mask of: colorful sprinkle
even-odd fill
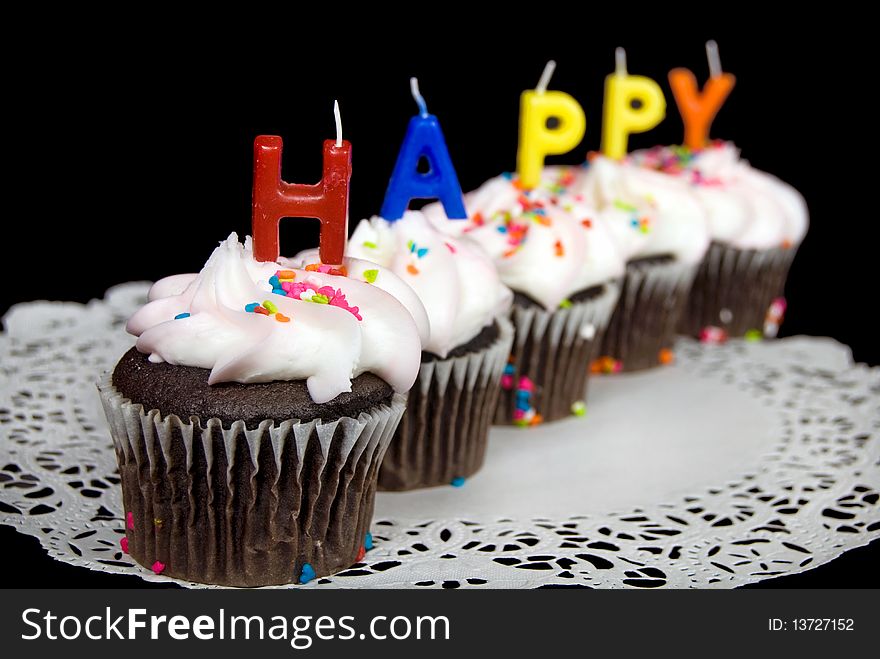
[[[763,338],[763,334],[761,330],[755,329],[750,329],[744,334],[744,339],[749,342],[760,342]]]
[[[584,219],[581,221],[581,225],[586,228],[592,228],[593,224],[591,219]]]
[[[133,512],[129,511],[126,515],[126,525],[129,530],[134,530],[134,519]]]
[[[366,549],[362,546],[359,550],[356,559],[356,563],[358,563],[362,562],[365,557],[366,553]]]
[[[313,580],[316,576],[315,569],[308,563],[306,563],[302,566],[299,578],[299,584],[306,584]]]
[[[174,318],[175,320],[182,319],[190,317],[190,313],[185,312],[183,313],[177,314]]]
[[[716,345],[725,343],[729,337],[727,331],[722,328],[715,326],[706,326],[700,331],[699,340],[703,343]]]
[[[365,241],[362,243],[364,247],[371,249],[376,249],[377,247],[376,243],[375,243],[371,241]]]
[[[557,240],[554,245],[555,255],[558,257],[563,257],[565,252],[564,247],[561,240]]]
[[[314,295],[310,298],[312,302],[320,304],[329,304],[329,300],[328,296],[319,293]]]
[[[412,275],[417,275],[419,274],[419,270],[413,264],[409,264],[407,267],[407,272]]]
[[[291,270],[278,270],[275,276],[281,281],[292,281],[296,279],[296,275],[295,271]]]
[[[269,278],[269,283],[272,287],[274,289],[280,288],[280,280],[278,276],[277,275],[273,275],[273,276]]]
[[[671,364],[674,360],[674,354],[672,350],[668,348],[662,348],[658,354],[658,360],[660,364],[665,365]]]
[[[374,283],[379,273],[377,269],[372,269],[366,270],[363,273],[364,280],[368,283]]]
[[[451,482],[449,483],[454,487],[462,487],[465,483],[466,479],[463,477],[459,476],[454,478],[453,478]]]
[[[560,302],[559,307],[563,309],[567,309],[572,307],[572,304],[571,300],[566,298]]]
[[[245,307],[245,311],[249,313],[253,313],[255,312],[256,308],[260,306],[259,303],[255,302],[253,303],[247,304]]]
[[[259,305],[253,309],[253,312],[258,314],[265,315],[270,315],[268,310],[267,309]]]
[[[585,416],[586,412],[586,406],[584,401],[577,401],[572,404],[571,411],[574,416],[581,417]]]
[[[455,254],[457,250],[456,249],[451,243],[447,242],[444,243],[451,253]]]
[[[373,541],[373,537],[371,532],[367,532],[365,538],[364,544],[364,548],[368,551],[372,550],[374,545]]]
[[[266,309],[270,313],[268,314],[273,314],[277,313],[278,309],[274,303],[269,300],[263,300],[262,307]]]
[[[122,537],[120,540],[120,546],[123,553],[128,554],[129,552],[129,542],[127,537]]]
[[[623,370],[623,362],[614,358],[609,356],[602,356],[592,362],[590,369],[591,373],[596,374],[609,374],[618,373]]]
[[[347,277],[347,270],[345,266],[341,266],[337,268],[329,265],[316,263],[318,264],[309,264],[305,266],[305,271],[315,272],[319,272],[323,274],[328,274],[334,276],[338,276]]]
[[[276,321],[284,323],[289,322],[290,322],[290,318],[282,313],[279,312],[274,315]]]
[[[158,575],[162,573],[166,569],[166,564],[162,562],[157,560],[152,564],[151,568],[154,573]]]
[[[623,202],[622,200],[616,199],[613,203],[614,207],[615,207],[626,212],[632,213],[636,213],[638,209],[634,206],[630,204]]]

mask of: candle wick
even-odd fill
[[[549,60],[546,64],[538,83],[536,87],[536,91],[539,95],[545,93],[556,67],[556,62],[553,60]]]
[[[722,69],[717,42],[714,40],[710,40],[706,42],[706,50],[710,74],[711,78],[719,77],[722,73]]]
[[[616,75],[627,75],[627,67],[626,52],[623,47],[617,47],[615,51],[615,71]]]
[[[334,115],[336,127],[336,147],[338,148],[342,147],[343,140],[342,139],[342,128],[340,111],[339,107],[338,100],[334,100]]]
[[[415,77],[411,77],[410,80],[411,93],[419,109],[419,112],[422,117],[427,117],[429,114],[425,100],[421,94],[419,88],[418,79]]]

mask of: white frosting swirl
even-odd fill
[[[582,194],[604,212],[620,249],[628,260],[649,256],[671,255],[682,263],[696,263],[701,260],[710,243],[709,229],[705,211],[689,187],[684,182],[661,173],[638,167],[626,161],[615,161],[602,156],[595,156],[570,189]]]
[[[549,310],[555,309],[575,293],[620,277],[623,273],[625,264],[603,215],[580,198],[564,194],[565,185],[575,177],[573,168],[546,168],[542,185],[534,191],[524,192],[518,188],[513,177],[507,175],[494,178],[464,197],[469,220],[465,222],[447,219],[440,204],[433,204],[423,209],[433,223],[444,231],[464,236],[480,245],[494,262],[502,281],[513,290],[528,295]]]
[[[235,232],[215,250],[200,273],[168,277],[156,283],[150,291],[149,302],[131,317],[126,330],[138,337],[137,350],[149,354],[151,361],[211,369],[209,384],[231,381],[246,383],[305,379],[312,399],[317,403],[328,402],[343,392],[351,391],[351,379],[367,371],[379,376],[400,393],[411,388],[420,367],[421,335],[427,336],[427,318],[420,301],[393,273],[380,268],[374,284],[367,283],[364,272],[378,266],[352,259],[347,261],[348,277],[292,268],[287,260],[260,263],[254,259],[250,237],[241,245]],[[271,278],[280,270],[291,270],[295,276],[292,281],[309,288],[298,298],[272,293]],[[268,315],[245,309],[254,303],[268,310]]]
[[[680,147],[662,147],[634,152],[630,157],[633,163],[644,168],[659,170],[690,184],[695,195],[706,210],[712,239],[743,249],[763,249],[800,244],[808,228],[808,211],[804,199],[794,188],[771,175],[756,169],[740,157],[740,151],[730,142],[716,142],[705,149],[696,152]]]
[[[408,210],[400,220],[391,223],[379,217],[360,221],[345,250],[348,256],[371,261],[390,269],[413,289],[424,305],[430,324],[430,336],[421,348],[444,358],[455,348],[470,341],[499,316],[508,314],[513,294],[502,284],[492,263],[481,250],[468,243],[442,233],[428,222],[421,212]],[[305,252],[302,256],[313,258],[315,252]]]

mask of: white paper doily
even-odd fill
[[[723,346],[705,346],[686,339],[677,344],[675,365],[647,373],[593,379],[586,416],[527,430],[493,428],[485,469],[461,487],[378,496],[372,531],[376,545],[361,565],[303,587],[484,587],[529,588],[552,584],[598,587],[730,587],[809,569],[880,536],[880,370],[853,364],[848,349],[829,339],[799,337],[764,343],[731,342]],[[124,320],[144,301],[147,285],[135,282],[110,289],[105,299],[87,304],[34,302],[14,307],[4,319],[6,332],[0,335],[0,522],[39,539],[49,554],[60,561],[108,572],[135,574],[152,581],[166,580],[136,565],[118,548],[123,526],[114,455],[94,384],[98,373],[111,367],[133,341],[123,331]]]

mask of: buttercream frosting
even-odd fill
[[[200,273],[170,276],[155,283],[150,292],[148,303],[129,319],[126,330],[138,337],[136,347],[153,361],[210,369],[209,384],[228,382],[252,383],[279,380],[305,380],[312,400],[322,404],[351,389],[351,379],[368,371],[380,377],[398,392],[406,392],[414,382],[420,366],[421,340],[427,338],[428,320],[419,298],[393,272],[374,264],[348,258],[340,270],[312,263],[307,270],[284,258],[275,263],[255,261],[250,236],[241,245],[235,232],[215,249]]]

